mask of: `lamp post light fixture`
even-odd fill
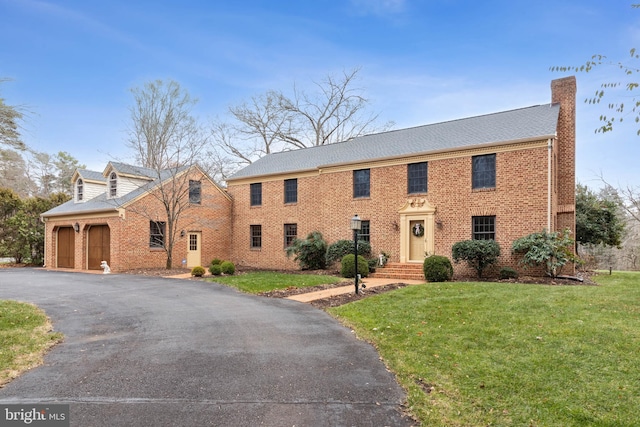
[[[357,244],[358,233],[361,229],[361,220],[357,214],[351,219],[351,229],[353,230],[354,246],[355,260],[354,258],[355,264],[355,293],[358,294],[358,242]]]

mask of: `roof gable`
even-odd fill
[[[125,176],[143,179],[148,180],[152,180],[158,178],[158,171],[154,169],[138,166],[130,165],[122,163],[116,162],[109,162],[105,168],[102,174],[104,177],[108,177],[110,173],[115,171],[117,175],[121,176]]]
[[[67,215],[82,214],[97,212],[113,212],[124,208],[140,198],[146,196],[154,189],[160,186],[160,183],[168,180],[175,176],[179,176],[187,172],[190,168],[195,168],[214,185],[223,196],[230,200],[230,196],[224,191],[197,165],[191,166],[183,166],[176,169],[167,169],[160,171],[158,179],[149,180],[143,185],[119,197],[113,198],[108,198],[106,190],[101,194],[93,198],[82,203],[76,203],[73,199],[67,202],[41,214],[43,218]],[[118,169],[106,167],[105,173],[109,173],[112,171],[133,171],[137,170],[137,174],[146,169],[146,168],[137,169],[133,166],[120,164]],[[150,169],[146,170],[158,175],[158,171]],[[105,180],[105,175],[99,174]],[[122,167],[122,165],[131,167],[130,168]],[[98,172],[88,171],[95,174]],[[78,176],[82,175],[77,171]]]
[[[84,182],[89,182],[106,185],[106,178],[102,173],[85,169],[77,169],[72,176],[71,182],[75,183],[78,178],[82,178]]]
[[[452,151],[484,145],[528,141],[555,137],[558,119],[559,104],[546,104],[519,109],[439,123],[363,136],[344,142],[321,146],[270,154],[259,159],[230,177],[228,181],[255,176],[261,176],[312,170],[333,165],[353,163],[443,151]]]

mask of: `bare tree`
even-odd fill
[[[191,186],[205,175],[197,163],[198,159],[205,153],[209,143],[209,139],[191,112],[197,101],[175,81],[165,82],[158,80],[146,84],[141,88],[133,88],[134,105],[131,109],[131,128],[129,146],[143,166],[152,170],[155,178],[154,186],[150,193],[158,202],[156,206],[140,207],[134,212],[164,226],[157,229],[163,233],[162,245],[167,255],[166,268],[171,270],[173,262],[172,255],[179,232],[178,228],[181,218],[188,217],[187,211],[192,207],[189,199]]]
[[[600,174],[600,180],[605,186],[602,191],[611,194],[611,197],[615,199],[620,206],[630,217],[632,219],[640,224],[640,187],[631,185],[621,186],[614,186],[606,181],[604,177]]]
[[[367,112],[367,108],[370,101],[364,97],[362,88],[354,87],[360,69],[344,72],[340,79],[330,75],[320,82],[314,82],[318,91],[311,94],[294,87],[293,100],[281,95],[280,102],[282,110],[292,116],[294,122],[292,128],[296,133],[284,133],[280,136],[284,141],[296,148],[303,148],[341,142],[362,135],[388,129],[393,123],[387,123],[380,127],[376,125],[379,118],[378,114]]]
[[[619,248],[600,245],[583,246],[586,255],[593,256],[596,261],[599,268],[629,269],[636,270],[639,268],[638,261],[640,257],[640,188],[629,185],[625,186],[614,186],[607,182],[601,174],[599,178],[604,185],[600,190],[599,194],[601,198],[614,202],[618,206],[625,228]]]
[[[238,167],[249,164],[262,156],[279,151],[323,145],[343,141],[366,134],[385,130],[394,125],[391,121],[379,127],[378,115],[367,111],[370,102],[363,94],[364,90],[355,86],[360,69],[355,69],[338,77],[329,75],[320,82],[314,82],[317,91],[309,93],[294,86],[293,97],[289,98],[281,92],[273,90],[252,98],[251,102],[231,107],[229,111],[233,119],[233,124],[216,123],[211,127],[216,144]]]
[[[192,110],[198,101],[192,98],[187,91],[182,89],[179,83],[172,80],[165,82],[161,80],[145,83],[144,88],[135,88],[131,89],[134,99],[134,104],[130,109],[132,124],[129,134],[128,147],[133,150],[140,165],[151,169],[161,169],[190,162],[190,153],[184,153],[185,146],[193,142],[194,134],[199,131],[199,127],[195,119],[192,115]]]

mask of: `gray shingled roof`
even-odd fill
[[[156,169],[154,169],[138,166],[132,165],[116,162],[109,162],[113,167],[117,173],[142,177],[153,179],[157,178],[158,174]]]
[[[86,181],[95,181],[102,182],[106,183],[106,179],[101,172],[94,171],[85,169],[78,169],[77,172],[81,178],[82,178]]]
[[[237,179],[309,170],[332,165],[351,163],[443,151],[461,149],[478,145],[504,143],[527,140],[537,138],[544,139],[555,136],[559,110],[559,104],[547,104],[434,124],[363,136],[345,142],[271,154],[261,158],[230,177],[228,181]]]
[[[104,212],[115,211],[119,208],[127,206],[126,204],[159,185],[159,183],[170,178],[175,171],[169,170],[162,170],[160,179],[155,179],[132,191],[120,197],[113,199],[107,199],[106,191],[102,194],[84,202],[76,203],[73,199],[63,204],[53,208],[41,214],[41,217],[48,217],[73,214],[79,214],[93,212]],[[134,173],[128,171],[137,170],[136,175],[140,176],[140,173],[145,169],[150,173],[157,175],[157,171],[152,169],[140,168],[133,166],[117,163],[118,166],[117,171],[123,173]],[[189,166],[183,166],[179,171],[186,169]],[[129,166],[129,168],[124,168],[121,166]],[[99,173],[101,177],[103,173]],[[110,163],[115,166],[115,163]]]

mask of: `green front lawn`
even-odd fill
[[[359,336],[372,342],[408,393],[408,408],[426,426],[627,426],[638,425],[638,410],[640,406],[640,273],[618,272],[597,277],[600,286],[556,286],[495,283],[435,283],[409,287],[330,309],[331,313],[353,328]]]
[[[230,276],[218,276],[206,280],[234,287],[244,292],[256,294],[263,292],[267,292],[279,289],[286,289],[290,287],[296,287],[300,288],[328,284],[338,283],[345,280],[340,277],[325,275],[301,274],[297,274],[270,272],[251,272]]]
[[[45,314],[38,308],[30,304],[12,301],[0,300],[0,386],[10,381],[21,373],[42,363],[44,353],[51,347],[62,340],[62,333],[51,333],[51,325]]]

